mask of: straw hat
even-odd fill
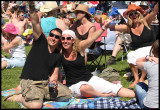
[[[123,14],[124,17],[127,18],[127,14],[132,11],[139,11],[142,15],[143,13],[143,9],[139,6],[134,5],[136,4],[132,4],[128,6],[128,8]]]
[[[16,35],[19,34],[19,28],[14,25],[13,23],[9,23],[9,25],[8,23],[4,31],[9,33],[12,34]]]
[[[56,10],[62,8],[62,6],[58,6],[56,1],[46,1],[44,5],[40,7],[40,11],[43,12],[49,12],[53,10]]]
[[[79,4],[75,10],[75,12],[78,11],[82,11],[88,14],[90,18],[92,18],[92,14],[90,13],[89,12],[89,7],[87,5],[83,4]]]
[[[24,33],[23,32],[23,36],[27,36],[28,34],[32,34],[33,33],[32,29],[26,29]]]

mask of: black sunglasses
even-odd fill
[[[136,11],[134,12],[132,12],[128,15],[131,16],[138,14]]]
[[[56,39],[59,39],[60,37],[61,36],[51,33],[48,35],[51,37],[55,36]]]
[[[81,13],[85,13],[82,11],[76,11],[76,14]]]
[[[23,15],[18,15],[21,16],[25,16]]]
[[[66,40],[64,39],[70,40],[73,38],[71,37],[61,37],[62,40]]]

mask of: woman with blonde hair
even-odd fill
[[[109,22],[106,28],[110,28],[111,31],[119,31],[125,33],[130,33],[132,41],[130,44],[130,45],[134,51],[129,52],[127,56],[127,61],[129,64],[135,80],[134,81],[129,87],[133,87],[139,82],[143,82],[145,78],[146,74],[147,73],[143,70],[142,69],[142,74],[140,79],[139,80],[138,72],[138,68],[136,64],[136,59],[144,56],[148,55],[149,52],[151,48],[151,46],[156,39],[156,38],[153,37],[153,32],[150,27],[151,22],[155,19],[154,18],[157,14],[159,10],[159,1],[155,6],[152,12],[143,18],[143,9],[139,6],[137,6],[134,4],[129,5],[127,10],[123,13],[123,16],[128,19],[128,21],[127,25],[109,25]]]
[[[98,39],[105,30],[105,26],[102,26],[98,31],[94,32],[92,36],[84,40],[79,40],[76,36],[74,31],[70,30],[66,30],[62,32],[62,35],[61,40],[63,49],[62,50],[62,64],[66,77],[66,86],[68,86],[71,90],[75,97],[95,97],[99,96],[104,97],[113,96],[128,97],[132,98],[135,97],[135,92],[129,89],[122,87],[122,85],[118,84],[114,84],[107,81],[102,78],[100,78],[97,76],[92,75],[91,72],[89,72],[85,64],[85,49],[89,47],[96,39]]]

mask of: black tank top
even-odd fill
[[[144,25],[144,28],[141,35],[139,36],[132,33],[132,31],[130,31],[131,36],[132,40],[131,44],[130,44],[132,48],[132,49],[136,50],[135,49],[147,46],[151,46],[156,39],[154,39],[156,38],[152,36],[154,36],[152,29],[151,30],[149,29]]]
[[[65,59],[63,55],[61,56],[63,56],[62,59],[62,63],[63,67],[66,77],[66,86],[68,86],[68,87],[81,81],[87,81],[93,76],[86,67],[85,62],[85,57],[81,56],[80,53],[77,53],[77,57],[76,60],[72,61],[69,61]]]

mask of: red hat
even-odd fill
[[[132,11],[139,11],[142,15],[143,13],[143,9],[139,6],[134,5],[136,4],[132,4],[130,5],[129,5],[127,10],[123,13],[123,15],[127,20],[127,14]]]

